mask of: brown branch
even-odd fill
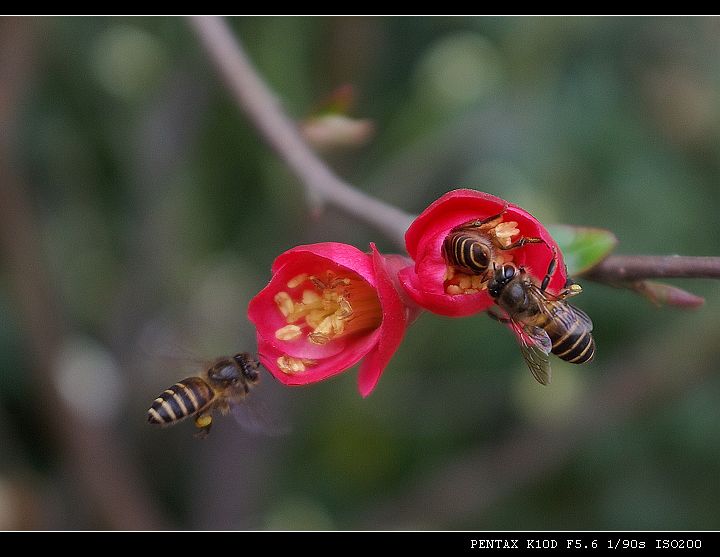
[[[618,255],[611,255],[584,275],[587,278],[599,282],[612,283],[627,282],[655,278],[720,278],[720,257],[666,256]]]
[[[26,88],[32,60],[32,46],[36,31],[32,20],[23,18],[0,18],[0,113],[0,127],[3,131],[0,146],[0,248],[7,271],[8,281],[15,294],[14,299],[20,324],[24,328],[27,359],[45,425],[72,471],[80,505],[90,507],[83,510],[99,517],[98,526],[107,525],[115,529],[156,529],[165,525],[142,486],[139,473],[110,429],[83,419],[65,404],[52,382],[56,357],[64,340],[70,333],[63,317],[59,296],[45,263],[37,221],[14,157],[13,149],[19,101]]]
[[[189,19],[191,25],[240,107],[244,111],[263,137],[303,183],[312,197],[333,205],[374,226],[399,246],[404,247],[404,234],[413,218],[410,214],[363,193],[339,178],[314,153],[300,135],[294,122],[285,114],[279,101],[256,71],[241,45],[222,18],[214,17],[193,17]]]

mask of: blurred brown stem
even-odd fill
[[[142,487],[140,476],[121,444],[108,429],[82,419],[66,405],[58,393],[53,383],[54,361],[62,343],[69,333],[62,312],[59,296],[45,263],[37,219],[15,159],[14,146],[16,120],[32,67],[34,42],[37,31],[33,20],[25,18],[0,18],[0,138],[0,249],[6,268],[9,284],[14,290],[18,319],[25,332],[27,361],[45,424],[72,471],[78,492],[83,496],[77,500],[87,514],[99,516],[97,524],[115,529],[158,529],[165,525]]]
[[[699,257],[674,255],[670,256],[611,255],[584,275],[587,278],[597,282],[614,283],[634,281],[655,278],[720,278],[720,257]]]
[[[336,176],[321,159],[317,157],[300,135],[294,122],[283,110],[280,102],[255,69],[238,40],[223,19],[218,17],[190,17],[190,24],[240,107],[244,111],[263,137],[303,183],[313,197],[337,207],[361,220],[374,226],[399,246],[404,247],[404,233],[412,220],[413,216],[358,190]]]

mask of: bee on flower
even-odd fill
[[[564,287],[567,277],[559,248],[543,225],[525,210],[490,194],[470,189],[459,189],[447,193],[430,205],[411,225],[406,233],[406,247],[415,264],[400,271],[399,279],[411,299],[425,309],[443,315],[458,317],[471,315],[489,309],[495,302],[487,292],[487,286],[493,275],[494,269],[510,263],[523,267],[529,275],[541,279],[551,261],[557,256],[557,266],[546,289],[552,293],[558,292]]]

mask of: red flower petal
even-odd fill
[[[379,334],[377,342],[364,360],[359,371],[358,382],[360,392],[363,397],[368,396],[374,388],[385,368],[402,341],[410,317],[394,285],[384,259],[377,250],[375,244],[371,242],[372,262],[375,273],[376,285],[383,312],[383,320],[379,330]]]
[[[358,274],[369,283],[374,286],[373,267],[368,254],[351,245],[334,242],[321,243],[297,246],[288,250],[276,258],[271,268],[271,272],[275,274],[280,267],[289,261],[300,261],[299,256],[310,255],[304,261],[309,262],[320,260],[336,264]]]

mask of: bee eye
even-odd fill
[[[509,265],[505,266],[503,270],[504,278],[507,279],[511,279],[514,277],[515,273],[515,268],[512,266]]]

